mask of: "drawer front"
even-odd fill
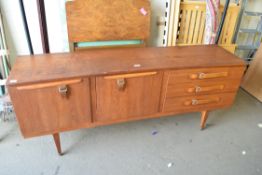
[[[230,106],[233,102],[235,95],[235,93],[223,93],[225,94],[206,95],[192,96],[186,97],[182,97],[166,98],[165,103],[164,101],[163,111],[166,112],[186,112],[195,111],[208,110],[216,108],[220,108]]]
[[[159,112],[160,96],[161,89],[162,83],[162,72],[144,72],[146,73],[123,74],[119,75],[107,76],[95,77],[95,87],[96,97],[93,98],[96,100],[94,121],[108,121],[124,119],[143,116],[153,114]]]
[[[169,84],[167,85],[166,94],[166,98],[183,96],[202,95],[206,94],[210,94],[228,92],[235,92],[238,88],[241,80],[235,79],[231,81],[208,81],[200,82],[200,81],[188,83],[174,84]]]
[[[194,69],[178,70],[170,71],[168,80],[169,84],[185,83],[190,82],[194,82],[213,81],[226,80],[235,79],[240,80],[243,74],[244,68],[244,67],[227,67],[225,68],[210,68]]]
[[[34,84],[15,87],[10,87],[9,90],[11,98],[18,120],[21,130],[24,136],[28,137],[36,135],[41,135],[56,132],[60,129],[64,129],[72,127],[76,127],[80,124],[91,122],[91,111],[90,96],[89,79],[75,79],[73,80],[69,80],[45,83]]]

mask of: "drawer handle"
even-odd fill
[[[220,101],[220,98],[211,98],[207,99],[192,99],[191,101],[187,101],[183,104],[187,106],[191,105],[193,106],[207,104],[212,103],[216,103]]]
[[[217,78],[226,77],[228,76],[228,72],[219,72],[217,73],[201,73],[191,74],[190,77],[192,80],[199,79],[204,79]]]
[[[58,90],[60,94],[64,97],[66,97],[68,92],[68,90],[67,85],[62,85],[60,86],[59,86]]]
[[[188,89],[188,92],[191,93],[196,92],[194,93],[207,92],[219,90],[223,90],[224,89],[224,85],[216,85],[214,86],[202,87],[198,86],[191,88]]]
[[[124,90],[126,86],[126,80],[124,78],[120,78],[116,80],[116,81],[118,88],[119,91],[124,91]]]

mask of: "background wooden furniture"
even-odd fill
[[[197,1],[184,1],[186,2],[181,2],[179,7],[179,3],[175,4],[176,9],[171,14],[169,23],[170,23],[169,33],[168,40],[168,46],[172,46],[177,45],[177,46],[190,45],[196,45],[203,44],[204,40],[206,9],[206,3]],[[240,6],[236,4],[231,3],[228,9],[225,21],[219,42],[219,45],[232,53],[236,52],[235,51],[236,45],[231,42],[233,38],[239,12]],[[221,14],[220,12],[220,19],[224,8],[223,4],[220,7]]]
[[[243,80],[242,87],[248,92],[262,102],[262,64],[262,45],[261,45],[256,54],[253,61],[251,63],[245,75]]]
[[[141,119],[171,115],[188,112],[202,112],[201,128],[204,128],[207,117],[207,111],[230,106],[233,102],[237,90],[245,67],[243,61],[218,46],[212,45],[210,46],[195,46],[156,48],[130,48],[90,50],[79,52],[63,54],[53,54],[33,56],[24,56],[17,59],[7,82],[10,94],[22,133],[25,137],[29,137],[53,134],[59,154],[61,153],[60,142],[58,132],[110,124]]]
[[[145,45],[145,40],[149,37],[150,33],[150,19],[151,13],[150,8],[150,4],[148,0],[94,0],[77,0],[73,1],[66,2],[66,7],[67,23],[69,40],[74,50],[79,48],[77,43],[83,42],[87,42],[110,41],[113,45],[112,41],[130,40],[129,42],[140,40],[137,44],[140,45]],[[123,45],[127,42],[122,41]]]

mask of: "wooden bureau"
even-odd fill
[[[193,46],[158,48],[131,48],[109,49],[90,50],[73,53],[26,56],[18,57],[15,63],[7,82],[9,91],[23,136],[28,137],[39,136],[49,134],[53,135],[58,151],[61,155],[59,132],[82,128],[86,128],[128,121],[171,115],[189,112],[202,112],[201,126],[203,130],[209,111],[230,106],[233,102],[245,68],[245,62],[216,45],[210,46]]]

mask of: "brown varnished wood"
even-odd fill
[[[83,80],[79,79],[75,79],[71,80],[60,81],[54,82],[44,83],[34,84],[21,86],[17,86],[17,90],[32,90],[37,89],[50,87],[62,85],[66,84],[67,85],[72,84],[79,83]]]
[[[17,118],[19,122],[20,126],[22,132],[25,137],[30,136],[32,132],[35,134],[43,132],[49,132],[51,133],[59,129],[76,126],[82,123],[91,123],[91,109],[89,80],[86,77],[82,82],[74,84],[67,84],[68,92],[66,96],[61,95],[58,91],[59,86],[54,86],[43,88],[18,90],[19,87],[10,87],[9,91],[11,95],[11,99],[14,106]]]
[[[185,83],[190,82],[188,83],[201,82],[210,82],[215,81],[215,82],[223,80],[224,80],[228,82],[231,82],[227,80],[233,80],[240,81],[241,78],[243,74],[244,68],[245,70],[244,66],[241,66],[237,67],[226,67],[214,68],[208,69],[210,68],[191,69],[187,69],[170,71],[169,76],[169,84]],[[201,74],[210,75],[221,75],[223,76],[218,76],[206,78],[198,78]]]
[[[161,91],[160,101],[160,105],[159,108],[161,112],[163,111],[163,107],[165,103],[167,94],[167,90],[169,81],[169,77],[170,73],[169,71],[164,71],[163,76]]]
[[[235,80],[229,81],[224,80],[216,81],[202,81],[185,83],[169,84],[167,85],[166,94],[167,97],[171,97],[188,96],[194,95],[211,94],[217,93],[232,92],[236,91],[238,89],[240,82],[240,78]]]
[[[220,108],[229,106],[232,104],[235,97],[235,91],[230,93],[215,94],[209,95],[205,95],[191,96],[166,98],[165,102],[163,105],[163,112],[173,112],[171,111],[187,112],[196,109],[201,111],[202,110],[207,110],[210,108]],[[194,101],[198,101],[195,104]]]
[[[161,117],[159,116],[172,115],[187,112],[193,112],[198,111],[203,108],[203,110],[208,108],[209,110],[218,108],[227,107],[230,105],[208,105],[204,105],[206,106],[200,108],[198,107],[189,107],[185,109],[179,109],[173,106],[170,110],[166,111],[163,110],[163,105],[165,102],[170,100],[170,96],[166,96],[166,90],[168,80],[167,79],[168,76],[164,76],[162,86],[161,98],[160,103],[160,108],[161,107],[159,111],[153,114],[145,115],[141,115],[132,117],[116,118],[113,120],[100,120],[102,121],[93,120],[92,123],[87,122],[83,122],[73,126],[69,126],[61,128],[57,127],[53,127],[56,128],[52,131],[57,132],[66,131],[81,128],[94,127],[98,126],[105,125],[122,122],[126,121],[130,121],[148,118]],[[97,101],[96,92],[96,78],[92,77],[94,78],[91,78],[91,92],[92,96],[90,97],[92,101],[92,115],[95,119],[96,101]],[[23,135],[26,137],[29,137],[42,135],[50,133],[49,129],[45,131],[39,130],[35,130],[37,131],[31,131]],[[17,97],[16,94],[11,91],[11,97]],[[227,98],[227,102],[232,102],[232,98]],[[165,72],[165,75],[168,75],[168,72]],[[17,109],[15,106],[15,111],[17,111]],[[52,119],[52,124],[54,121],[54,119]],[[192,101],[192,98],[188,99]],[[21,127],[22,127],[21,123],[20,126]],[[11,89],[13,88],[12,86]],[[179,98],[174,98],[177,99]]]
[[[202,112],[201,123],[201,128],[204,128],[207,117],[207,111],[228,107],[233,103],[245,67],[243,61],[216,46],[191,46],[193,47],[147,48],[113,49],[92,50],[67,54],[54,54],[34,56],[29,56],[18,58],[8,80],[8,87],[20,127],[24,137],[31,137],[52,134],[56,144],[58,152],[61,154],[60,138],[58,133],[75,129],[93,127],[135,120],[159,117],[189,112]]]
[[[141,73],[137,73],[127,74],[123,74],[108,76],[104,76],[104,79],[112,79],[127,78],[133,78],[142,77],[149,76],[157,74],[157,72],[145,72]]]
[[[208,111],[202,111],[201,114],[201,121],[200,126],[202,130],[205,128],[206,123],[208,116]]]
[[[67,128],[57,129],[57,132],[62,132],[75,130],[83,128],[92,128],[97,127],[110,125],[115,124],[119,124],[119,123],[136,121],[148,119],[158,118],[163,117],[175,117],[175,115],[192,112],[198,112],[200,111],[196,108],[194,108],[187,111],[186,112],[181,110],[182,111],[160,112],[153,114],[142,116],[133,117],[127,118],[120,118],[113,120],[102,121],[98,121],[91,123],[84,123],[80,124],[77,126],[69,127]],[[31,135],[24,138],[34,137],[38,136],[47,135],[51,133],[49,132],[43,132],[39,133],[31,133]],[[215,107],[210,106],[209,111],[218,109],[219,108]],[[227,108],[230,106],[222,106],[224,107],[220,107],[219,109]]]
[[[125,78],[125,88],[121,91],[117,86],[117,79],[107,79],[104,77],[97,77],[95,89],[96,93],[96,106],[94,118],[94,121],[98,121],[115,120],[122,118],[129,118],[147,115],[152,114],[159,112],[159,106],[160,96],[162,81],[162,72],[158,72],[155,74],[147,74],[143,77],[130,76],[130,78]]]
[[[218,46],[210,45],[212,46],[188,46],[178,47],[156,48],[130,48],[110,49],[92,50],[61,54],[53,54],[18,57],[7,82],[8,86],[43,82],[87,76],[108,75],[128,73],[165,70],[170,69],[208,68],[209,67],[231,67],[227,70],[230,70],[237,66],[243,67],[246,64],[241,60]],[[236,72],[236,76],[240,76],[241,71]],[[140,64],[140,67],[136,67],[137,64]]]
[[[196,97],[191,100],[186,100],[184,103],[185,106],[193,106],[200,105],[198,106],[203,105],[208,105],[214,103],[219,103],[221,99],[220,97],[208,97],[204,98],[200,97]]]
[[[190,79],[194,80],[199,79],[197,80],[208,79],[212,79],[219,78],[228,77],[228,71],[220,71],[222,72],[207,73],[202,72],[200,73],[196,73],[190,74]]]
[[[102,41],[107,40],[123,40],[140,39],[144,40],[148,38],[150,34],[150,19],[151,13],[149,0],[93,0],[75,0],[66,3],[66,10],[68,33],[70,42]],[[141,9],[145,10],[146,14],[141,13]]]
[[[221,84],[217,84],[215,85],[201,86],[197,85],[192,87],[192,86],[188,88],[185,88],[188,90],[185,90],[189,93],[197,93],[195,94],[204,93],[213,92],[217,91],[220,92],[224,90],[225,86],[226,85]]]
[[[59,133],[55,133],[54,132],[53,137],[57,150],[58,154],[61,155],[62,155],[61,143],[60,142],[60,137]]]

